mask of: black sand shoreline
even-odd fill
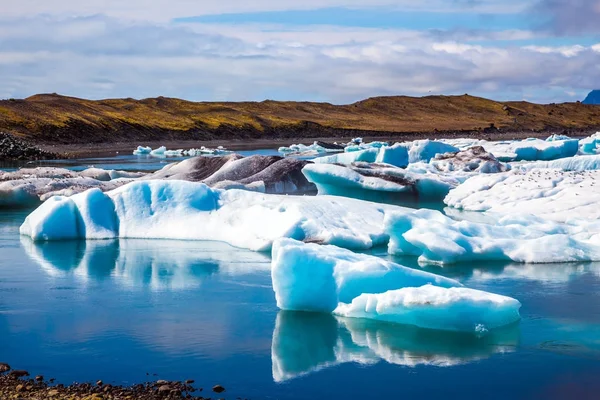
[[[176,381],[158,380],[125,386],[109,384],[99,380],[94,383],[74,383],[70,385],[55,383],[53,379],[47,380],[40,375],[34,377],[30,375],[28,371],[12,369],[7,363],[0,363],[0,399],[49,399],[60,400],[64,399],[75,400],[123,400],[184,399],[197,399],[226,398],[226,389],[220,385],[205,388],[197,387],[194,380]]]
[[[139,145],[154,148],[164,146],[171,150],[180,149],[187,149],[204,147],[211,148],[222,146],[229,150],[238,151],[264,149],[277,149],[282,146],[301,143],[310,144],[316,141],[346,143],[358,136],[349,134],[341,136],[311,137],[281,138],[247,139],[193,140],[173,140],[167,139],[163,141],[150,140],[124,141],[76,144],[63,144],[33,143],[38,147],[45,151],[62,155],[66,158],[109,157],[117,155],[130,155]],[[464,138],[484,139],[492,141],[507,140],[519,140],[529,138],[537,138],[544,139],[554,134],[563,134],[575,137],[584,137],[596,133],[600,128],[565,130],[524,131],[497,131],[485,133],[478,131],[403,133],[391,133],[387,135],[367,135],[361,136],[365,142],[375,141],[398,142],[425,139],[441,139]]]

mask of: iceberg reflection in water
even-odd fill
[[[328,314],[310,313],[290,311],[280,311],[277,316],[272,343],[272,367],[273,379],[277,382],[281,382],[329,367],[350,362],[370,365],[383,361],[393,364],[409,367],[428,365],[443,367],[463,364],[487,358],[494,354],[512,352],[519,344],[520,333],[518,325],[513,325],[494,331],[483,337],[477,337],[471,334],[435,331],[363,319],[337,318]]]
[[[111,279],[121,285],[132,288],[145,287],[154,290],[182,290],[200,286],[204,279],[214,274],[237,275],[270,270],[270,260],[268,255],[235,248],[221,242],[199,242],[131,239],[84,241],[79,240],[36,243],[26,237],[21,237],[21,243],[28,255],[50,276],[62,276],[73,274],[85,282]]]

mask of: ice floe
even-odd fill
[[[526,213],[544,217],[550,220],[564,222],[575,219],[597,220],[600,216],[600,209],[597,205],[600,201],[600,170],[580,171],[564,171],[553,169],[535,169],[527,171],[515,170],[510,172],[473,176],[448,194],[444,201],[448,206],[469,211],[488,211],[498,213]]]
[[[363,293],[381,293],[398,288],[421,286],[432,283],[445,287],[461,286],[459,282],[437,275],[409,268],[369,255],[359,254],[338,247],[304,243],[291,239],[280,239],[274,243],[272,251],[272,279],[278,307],[285,310],[320,312],[332,313],[340,302],[349,303]]]
[[[552,161],[522,162],[510,164],[514,168],[518,168],[522,170],[530,170],[539,168],[550,169],[557,169],[563,171],[584,171],[600,169],[600,155],[582,155],[578,156],[570,157]]]
[[[139,173],[91,168],[78,172],[61,168],[41,167],[32,169],[25,168],[12,172],[0,172],[0,207],[22,207],[34,205],[54,195],[65,195],[69,196],[93,188],[99,188],[103,190],[112,190],[146,174]]]
[[[272,279],[278,308],[287,310],[333,313],[339,316],[374,319],[432,329],[471,332],[482,332],[519,321],[520,302],[507,297],[465,288],[458,282],[441,276],[405,267],[373,256],[360,254],[336,247],[302,243],[291,239],[280,239],[274,243],[272,253]]]
[[[155,149],[143,146],[138,146],[136,150],[133,151],[133,155],[148,155],[159,158],[174,157],[193,157],[203,155],[218,155],[229,154],[230,152],[222,146],[218,146],[217,148],[207,148],[203,146],[199,148],[194,148],[187,150],[182,149],[168,150],[165,146],[161,146]]]
[[[419,287],[407,287],[382,293],[375,293],[367,292],[353,299],[350,304],[341,304],[333,311],[337,315],[356,318],[365,318],[396,323],[430,329],[469,332],[482,332],[514,323],[520,319],[519,311],[521,304],[513,298],[462,287],[446,288],[430,285]]]
[[[519,329],[513,325],[494,330],[482,337],[456,332],[427,330],[409,326],[385,323],[372,320],[336,317],[326,314],[285,311],[279,311],[276,320],[271,349],[273,379],[277,382],[282,382],[344,363],[356,363],[364,365],[371,365],[382,362],[411,368],[426,365],[440,367],[448,367],[470,363],[485,359],[493,355],[513,352],[519,342]]]
[[[589,137],[579,140],[580,146],[580,152],[584,154],[594,154],[598,153],[598,149],[600,146],[600,132],[597,132]]]
[[[163,179],[203,182],[212,187],[225,189],[234,188],[270,193],[287,194],[300,194],[316,192],[316,187],[306,179],[301,170],[307,163],[306,161],[275,156],[265,156],[257,155],[246,157],[236,154],[231,154],[226,156],[216,157],[198,157],[167,165],[162,169],[143,178],[148,180]]]
[[[434,173],[417,173],[383,164],[359,163],[348,165],[326,164],[307,164],[302,171],[309,181],[317,186],[319,194],[325,194],[350,197],[376,201],[396,200],[413,201],[442,201],[452,188],[459,186],[460,181],[452,177]]]
[[[496,142],[483,140],[467,139],[442,139],[442,141],[457,147],[463,150],[476,146],[480,146],[500,160],[504,162],[517,161],[536,161],[540,160],[545,161],[574,156],[579,152],[579,141],[575,139],[549,141],[531,138],[519,141],[500,141]]]
[[[454,220],[437,211],[421,209],[413,213],[391,214],[386,217],[386,229],[390,235],[389,254],[417,256],[420,264],[451,264],[460,262],[480,260],[501,260],[528,263],[540,263],[594,261],[600,260],[600,221],[574,220],[568,224],[556,222],[526,214],[512,214],[496,215],[493,224]]]
[[[331,244],[354,249],[367,249],[388,243],[389,237],[384,231],[383,221],[387,212],[410,212],[402,207],[391,206],[332,196],[319,196],[315,197],[271,195],[241,190],[223,190],[213,189],[202,183],[171,180],[135,181],[127,185],[106,193],[94,188],[92,193],[84,193],[69,197],[56,197],[49,200],[29,215],[21,227],[21,233],[38,241],[77,238],[142,238],[222,241],[237,247],[260,251],[269,250],[276,239],[286,237],[312,242]],[[93,204],[93,212],[86,212]]]
[[[316,156],[322,153],[330,153],[343,152],[346,145],[339,145],[336,143],[327,143],[319,141],[315,141],[312,145],[297,144],[293,144],[288,147],[279,147],[278,152],[285,155],[312,154]]]

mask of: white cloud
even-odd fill
[[[583,46],[579,45],[575,45],[571,46],[560,46],[556,47],[542,46],[525,46],[524,49],[536,52],[548,54],[553,53],[560,54],[566,57],[572,57],[576,56],[580,53],[587,50],[587,48]]]
[[[88,98],[173,96],[196,100],[262,100],[266,98],[349,102],[370,96],[399,94],[420,95],[432,93],[459,94],[467,92],[497,98],[521,99],[525,93],[534,100],[558,100],[566,98],[566,93],[589,89],[600,81],[598,47],[550,48],[526,48],[475,45],[458,40],[440,40],[436,34],[414,31],[319,27],[314,30],[273,30],[265,33],[256,27],[226,27],[220,31],[213,26],[131,22],[96,15],[96,17],[59,19],[50,17],[4,20],[0,32],[0,97],[22,97],[41,92],[56,92]]]

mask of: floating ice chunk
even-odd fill
[[[80,237],[80,233],[77,222],[78,212],[76,205],[70,198],[55,196],[45,202],[27,217],[20,229],[21,234],[40,240],[55,240],[74,239]]]
[[[409,163],[409,157],[407,147],[397,144],[390,147],[381,147],[379,151],[375,160],[376,163],[382,163],[391,165],[402,168],[406,167]]]
[[[559,141],[572,140],[572,138],[568,136],[559,134],[553,134],[546,139],[546,141],[552,142],[553,141]]]
[[[118,230],[118,223],[114,208],[114,204],[110,198],[99,189],[95,188],[82,193],[73,197],[77,210],[76,216],[80,219],[78,222],[78,230],[85,230],[85,232],[81,232],[81,236],[92,239],[99,239],[114,238],[115,234]]]
[[[527,171],[539,168],[548,169],[556,169],[564,171],[583,171],[596,170],[600,169],[600,155],[585,155],[581,156],[570,157],[552,161],[543,161],[522,163],[512,163],[512,167]]]
[[[452,207],[469,211],[487,211],[499,213],[528,213],[543,217],[551,220],[564,222],[576,218],[591,220],[600,219],[600,209],[597,205],[600,201],[600,170],[573,172],[550,169],[534,169],[529,171],[516,170],[499,174],[477,175],[470,178],[461,185],[451,191],[445,199],[445,203]]]
[[[133,151],[133,155],[145,155],[150,154],[152,150],[150,147],[138,146],[136,150]]]
[[[389,290],[412,286],[420,286],[430,283],[445,287],[462,286],[458,282],[444,277],[412,269],[372,256],[359,254],[337,247],[303,243],[290,239],[280,239],[273,244],[272,255],[272,279],[278,307],[284,310],[330,312],[334,311],[340,302],[348,303],[363,293],[382,293]]]
[[[335,164],[351,164],[355,162],[363,162],[372,163],[376,161],[380,149],[373,148],[359,151],[349,152],[342,153],[324,157],[320,157],[313,160],[314,163]]]
[[[279,153],[286,155],[299,154],[308,153],[312,153],[316,155],[321,153],[344,152],[344,146],[322,142],[320,141],[315,141],[312,145],[294,144],[288,147],[281,147],[278,149]]]
[[[385,142],[377,141],[373,141],[375,142],[365,143],[361,143],[363,142],[358,143],[350,142],[344,149],[345,152],[354,152],[369,149],[376,148],[378,149],[389,146],[389,143]]]
[[[598,147],[600,147],[600,132],[597,132],[589,137],[579,140],[580,146],[580,152],[584,154],[594,154],[598,153]]]
[[[459,151],[458,148],[440,141],[422,140],[417,140],[417,141],[405,143],[403,145],[409,148],[409,163],[424,162],[428,162],[439,154],[451,153],[455,153]]]
[[[84,191],[91,188],[99,188],[103,190],[112,190],[146,174],[91,168],[80,172],[57,168],[50,168],[46,167],[31,169],[24,168],[13,172],[0,173],[0,207],[25,207],[34,205],[54,195],[63,195],[67,196]]]
[[[382,293],[373,294],[368,292],[357,297],[349,304],[340,303],[338,307],[334,310],[334,314],[347,317],[372,319],[431,329],[479,333],[514,323],[520,319],[519,311],[521,304],[513,298],[462,287],[444,288],[431,285],[426,285],[421,287],[407,287]]]
[[[149,181],[137,181],[106,193],[114,205],[116,227],[112,237],[223,241],[237,247],[260,251],[269,250],[276,239],[288,237],[306,241],[335,244],[344,247],[356,249],[367,249],[388,243],[389,237],[384,231],[383,220],[387,212],[410,212],[404,208],[360,201],[352,199],[326,196],[308,197],[271,195],[239,190],[215,190],[201,183],[178,181],[153,180]],[[104,220],[111,215],[111,204],[99,203],[95,212],[66,235],[59,228],[50,225],[60,224],[57,219],[63,218],[66,211],[43,205],[27,217],[20,231],[36,240],[56,240],[68,237],[87,238],[92,229],[88,229],[88,224],[105,227],[110,225]],[[76,205],[84,195],[74,195],[67,204],[74,204],[69,210],[75,219],[79,213]],[[65,200],[60,198],[52,200],[51,204]],[[60,217],[55,216],[60,211]]]
[[[166,153],[167,149],[165,146],[160,146],[159,148],[155,149],[150,152],[150,155],[160,157],[165,156],[165,151]]]
[[[176,150],[167,150],[162,153],[165,157],[182,157],[184,152],[184,150],[183,149],[180,149]]]
[[[460,182],[453,178],[440,175],[426,173],[420,174],[381,164],[354,163],[348,166],[329,164],[307,164],[302,171],[309,181],[316,184],[319,194],[325,194],[375,200],[380,196],[382,201],[386,199],[386,194],[396,194],[397,200],[442,200],[452,188],[456,187]]]
[[[316,192],[316,187],[305,178],[301,171],[308,162],[291,158],[284,158],[276,156],[263,156],[257,155],[246,157],[236,154],[231,154],[226,156],[214,157],[197,157],[168,165],[155,173],[144,178],[149,180],[160,179],[173,179],[203,182],[214,188],[237,188],[270,193],[287,194],[297,194],[312,193]]]
[[[357,162],[376,163],[383,163],[402,168],[408,166],[408,151],[405,146],[397,145],[390,147],[375,147],[342,153],[329,156],[316,158],[313,162],[323,164],[351,164]]]
[[[440,140],[446,143],[451,144],[463,150],[475,146],[480,146],[500,160],[504,162],[519,161],[546,161],[573,156],[577,154],[579,150],[579,141],[576,139],[570,139],[549,141],[531,138],[519,141],[491,141],[468,139],[450,139]]]
[[[591,261],[600,260],[600,222],[573,221],[569,224],[556,223],[530,215],[514,215],[496,216],[495,223],[491,224],[452,220],[437,211],[421,209],[413,213],[391,214],[386,218],[386,229],[390,235],[389,254],[419,256],[419,264],[451,264],[461,262],[480,260],[502,260],[526,263],[541,263]]]
[[[344,363],[356,363],[364,365],[371,365],[382,361],[411,368],[423,365],[446,367],[466,364],[487,358],[497,353],[511,353],[519,343],[519,326],[513,325],[491,331],[484,337],[457,332],[428,330],[415,327],[381,322],[372,320],[335,317],[327,314],[281,311],[277,314],[272,344],[272,367],[273,379],[277,382],[281,382]]]
[[[477,146],[454,153],[437,154],[435,158],[431,159],[430,163],[438,170],[442,172],[462,172],[485,173],[493,173],[504,172],[510,169],[509,165],[500,162],[493,154],[486,152],[484,148],[480,146]]]

